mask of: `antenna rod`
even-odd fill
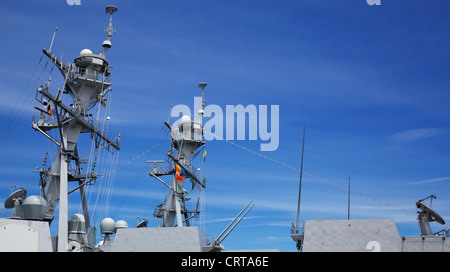
[[[350,177],[349,175],[348,184],[348,221],[350,218]]]
[[[304,147],[305,133],[306,125],[304,125],[303,136],[302,150],[301,163],[300,178],[299,187],[298,204],[297,211],[296,228],[296,233],[298,233],[299,229],[299,219],[300,207],[301,191],[302,179],[302,175],[303,161]]]
[[[204,108],[205,103],[204,94],[204,89],[207,85],[208,84],[204,82],[200,82],[198,85],[198,88],[199,86],[202,90],[202,101],[201,110],[205,109]]]
[[[204,113],[204,107],[206,102],[204,96],[204,89],[207,85],[208,84],[204,82],[200,82],[198,85],[198,87],[202,89],[202,93],[201,108],[198,112],[198,121],[202,122],[202,117]]]
[[[249,208],[231,228],[224,236],[221,240],[220,238],[219,244],[221,244],[223,241],[230,233],[240,222],[253,207],[255,204],[254,202]]]
[[[247,208],[252,202],[251,200],[240,212],[229,224],[223,231],[221,231],[223,232],[218,235],[213,243],[217,241],[219,241],[219,240],[221,237],[230,227],[237,219]]]
[[[112,17],[113,13],[117,12],[117,7],[111,5],[106,7],[106,13],[108,13],[110,14],[109,25],[105,30],[105,31],[107,35],[107,41],[106,39],[103,43],[104,50],[103,51],[103,57],[106,53],[107,49],[111,48],[111,38],[112,36],[115,32],[115,30],[112,25]]]
[[[56,34],[56,33],[58,29],[58,27],[56,27],[54,31],[51,43],[48,51],[51,52],[53,44]]]
[[[171,104],[170,107],[169,114],[168,118],[167,123],[170,123],[170,119],[172,110],[173,108],[173,104]]]

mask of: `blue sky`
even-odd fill
[[[105,5],[114,4],[119,8],[112,21],[117,30],[107,56],[112,66],[113,90],[110,115],[109,136],[114,137],[120,132],[122,139],[108,213],[115,220],[124,219],[134,228],[138,217],[149,219],[150,226],[157,226],[152,217],[153,209],[164,199],[165,187],[148,175],[146,160],[163,159],[170,143],[164,136],[163,123],[168,117],[170,105],[184,104],[193,107],[193,97],[201,95],[197,83],[207,81],[206,96],[208,103],[219,105],[280,105],[280,143],[277,151],[261,153],[296,168],[300,167],[301,137],[304,123],[306,132],[301,220],[347,219],[347,190],[343,189],[351,176],[351,218],[394,218],[401,235],[419,235],[414,202],[431,194],[438,195],[432,207],[450,222],[449,198],[450,166],[450,103],[448,67],[450,62],[449,5],[445,0],[382,1],[381,6],[368,6],[365,0],[239,1],[81,1],[81,6],[68,6],[65,0],[39,1],[19,0],[0,3],[0,124],[2,132],[0,139],[0,203],[8,197],[13,183],[26,188],[30,194],[39,194],[37,174],[32,172],[42,161],[47,151],[51,162],[56,151],[53,143],[31,129],[31,117],[36,114],[35,89],[47,76],[37,64],[41,56],[41,49],[49,47],[54,28],[59,27],[52,52],[70,61],[84,48],[100,52],[108,17],[103,13]],[[255,207],[224,242],[225,249],[277,249],[294,252],[295,245],[289,236],[290,224],[296,217],[299,172],[222,141],[207,142],[207,161],[197,163],[209,180],[204,195],[205,213],[200,224],[208,234],[219,234],[232,218],[252,199]],[[260,141],[236,141],[235,143],[259,152]],[[54,90],[63,84],[55,75],[52,79]],[[78,213],[79,205],[74,204],[68,214]],[[13,211],[2,209],[0,215],[9,217]],[[71,203],[77,203],[79,195],[70,196]],[[436,231],[445,227],[432,223],[432,229]],[[94,196],[101,182],[91,189]],[[165,138],[157,148],[146,151]]]

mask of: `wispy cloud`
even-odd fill
[[[446,181],[450,181],[450,177],[441,177],[439,178],[433,178],[420,181],[412,182],[407,184],[416,184],[433,183]]]
[[[423,128],[419,129],[414,129],[408,130],[388,136],[387,139],[390,141],[398,143],[405,143],[417,141],[423,139],[429,138],[437,135],[443,132],[443,130],[442,129],[432,128]]]

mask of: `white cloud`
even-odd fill
[[[439,178],[433,178],[425,180],[419,181],[408,183],[409,184],[417,184],[432,183],[445,181],[450,180],[450,177],[441,177]]]
[[[423,128],[419,129],[414,129],[408,130],[388,136],[387,139],[393,142],[402,143],[412,142],[432,137],[437,135],[443,132],[443,130],[442,129],[432,128]]]

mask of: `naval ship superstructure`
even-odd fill
[[[300,213],[300,207],[302,187],[302,178],[305,132],[304,128],[303,135],[299,188],[296,223],[291,223],[291,228],[290,235],[295,243],[296,247],[299,252],[450,252],[450,229],[448,228],[436,232],[432,232],[429,222],[435,222],[441,225],[445,224],[444,219],[435,211],[431,208],[432,200],[437,198],[435,194],[431,195],[416,202],[418,224],[420,229],[420,236],[406,236],[400,237],[395,221],[390,218],[354,219],[350,219],[350,188],[347,189],[349,194],[348,212],[348,219],[332,220],[306,220],[301,228],[299,223]],[[430,206],[424,203],[426,199],[430,199]]]
[[[85,192],[85,186],[94,184],[100,175],[94,172],[95,163],[91,164],[93,168],[83,171],[82,164],[87,162],[83,159],[87,154],[80,154],[83,149],[77,144],[81,134],[89,134],[94,146],[90,153],[103,149],[113,153],[120,149],[119,143],[120,135],[114,140],[107,137],[105,127],[89,112],[96,106],[106,107],[108,103],[108,94],[111,90],[111,70],[106,56],[107,50],[112,47],[111,38],[115,31],[112,25],[112,16],[118,9],[114,6],[107,6],[106,11],[109,15],[109,25],[106,29],[107,39],[103,41],[103,51],[95,55],[90,49],[83,49],[72,63],[60,59],[51,52],[56,29],[49,50],[43,48],[43,52],[60,72],[63,78],[63,87],[52,93],[51,88],[51,79],[37,89],[36,100],[43,106],[35,107],[39,112],[39,116],[33,117],[32,128],[42,134],[57,145],[58,151],[50,168],[43,167],[38,170],[40,178],[40,195],[27,196],[26,188],[20,188],[12,193],[4,203],[5,208],[14,210],[11,218],[0,218],[0,251],[56,251],[60,252],[75,251],[93,251],[95,246]],[[76,191],[80,191],[83,214],[76,214],[68,218],[68,195]],[[50,225],[58,217],[58,235],[53,237],[50,233]],[[68,182],[78,183],[77,187],[69,192]],[[63,103],[64,98],[73,101],[70,105]],[[59,214],[55,216],[58,204]],[[55,133],[49,133],[52,129]]]
[[[151,160],[148,173],[153,178],[160,182],[162,186],[168,188],[168,193],[163,203],[157,206],[153,214],[158,223],[158,227],[148,227],[148,222],[145,218],[134,228],[128,228],[128,224],[123,219],[116,222],[111,218],[104,218],[101,223],[101,232],[106,236],[100,243],[97,249],[108,252],[215,252],[224,250],[222,242],[253,207],[254,203],[250,201],[219,235],[211,239],[200,227],[191,225],[191,220],[198,217],[200,213],[199,205],[200,197],[192,209],[187,208],[193,191],[200,191],[206,189],[207,177],[200,177],[200,169],[193,165],[194,158],[202,158],[206,155],[203,125],[201,120],[204,113],[204,106],[206,102],[204,96],[204,89],[207,85],[204,81],[197,85],[202,89],[201,107],[194,119],[187,115],[182,116],[178,121],[172,124],[168,120],[165,124],[171,133],[171,144],[164,160]],[[168,177],[170,182],[163,181],[164,176]],[[114,239],[110,238],[114,235]]]
[[[91,162],[90,167],[82,167],[87,161],[86,156],[103,149],[113,153],[119,150],[120,135],[112,141],[106,134],[107,128],[91,113],[94,107],[108,107],[108,97],[111,93],[111,72],[106,53],[112,45],[111,38],[115,31],[112,25],[112,16],[118,9],[114,6],[107,6],[106,11],[109,15],[109,24],[106,29],[107,39],[102,42],[103,51],[95,55],[90,49],[83,49],[71,64],[64,61],[52,53],[53,38],[49,49],[43,49],[43,53],[61,73],[64,82],[62,88],[52,92],[50,79],[36,90],[36,99],[41,106],[35,108],[40,114],[34,117],[31,126],[57,146],[57,153],[50,167],[46,167],[47,156],[42,167],[38,168],[40,195],[27,196],[26,189],[13,185],[18,189],[11,193],[4,203],[5,208],[12,210],[12,217],[0,218],[0,251],[81,252],[102,251],[111,252],[166,251],[205,252],[224,251],[223,241],[251,209],[254,204],[250,201],[221,233],[212,239],[199,227],[190,223],[200,215],[199,200],[192,208],[188,206],[193,190],[205,190],[207,181],[193,164],[195,159],[204,156],[205,148],[204,130],[201,122],[205,103],[204,90],[207,84],[202,82],[198,85],[202,90],[201,108],[193,120],[188,116],[184,116],[176,123],[164,122],[171,133],[171,144],[164,160],[150,161],[149,175],[169,190],[162,204],[156,207],[154,215],[158,222],[158,227],[147,227],[148,220],[141,221],[136,228],[128,228],[128,224],[122,220],[116,222],[110,218],[103,219],[100,226],[104,239],[97,245],[86,198],[86,186],[92,185],[103,175],[95,172],[96,162]],[[388,219],[307,220],[301,229],[299,221],[302,169],[301,171],[296,225],[292,224],[291,235],[299,251],[433,251],[450,252],[449,228],[433,234],[429,222],[445,223],[441,216],[423,201],[427,199],[436,199],[435,194],[417,201],[418,219],[421,235],[414,237],[400,237],[394,220]],[[68,196],[78,190],[80,194],[83,214],[68,215]],[[91,152],[84,154],[78,140],[81,134],[88,134],[92,140]],[[49,227],[57,222],[58,226],[57,236],[52,236]],[[69,182],[77,183],[76,187],[69,192]],[[64,98],[71,100],[70,104],[63,103]],[[164,181],[163,177],[169,177],[169,182]],[[302,168],[303,164],[303,151],[302,147]]]
[[[96,230],[91,221],[86,194],[86,186],[95,184],[96,180],[109,173],[96,173],[95,168],[97,161],[90,162],[87,168],[82,165],[92,158],[91,154],[101,150],[106,150],[114,154],[119,150],[120,133],[113,141],[106,134],[108,126],[98,121],[90,111],[95,108],[108,107],[108,96],[111,92],[111,70],[106,55],[108,49],[112,47],[111,38],[115,31],[112,25],[112,16],[118,9],[114,6],[107,6],[106,11],[110,16],[109,25],[105,30],[108,38],[102,43],[103,51],[97,54],[88,49],[83,49],[72,63],[64,62],[53,54],[51,50],[55,36],[55,31],[49,50],[43,49],[44,53],[61,73],[63,77],[63,89],[57,89],[55,95],[51,91],[51,78],[37,89],[36,100],[43,106],[34,108],[39,111],[39,116],[33,117],[32,128],[42,134],[57,146],[58,150],[51,167],[46,168],[47,155],[42,167],[38,169],[40,180],[40,195],[27,196],[26,189],[15,185],[18,189],[12,192],[4,204],[6,209],[13,209],[12,217],[0,219],[0,251],[81,252],[145,252],[156,251],[211,252],[224,250],[222,242],[254,206],[251,200],[220,234],[210,239],[202,228],[191,225],[192,219],[200,217],[199,198],[192,208],[187,208],[194,190],[200,191],[206,188],[206,177],[200,177],[200,169],[193,165],[193,159],[206,156],[204,133],[202,119],[205,104],[204,91],[207,84],[202,82],[197,85],[202,91],[201,107],[193,121],[187,114],[172,124],[168,120],[165,124],[171,133],[171,144],[164,160],[150,161],[149,175],[168,189],[168,193],[163,203],[155,208],[154,215],[158,222],[158,227],[147,227],[148,221],[143,219],[135,228],[128,228],[128,223],[122,220],[115,221],[107,216],[100,222],[100,230],[104,237],[100,242],[96,241]],[[82,212],[68,217],[68,195],[80,191]],[[90,151],[82,155],[78,140],[81,134],[89,134],[92,142]],[[58,236],[51,236],[50,225],[55,222],[58,217]],[[69,191],[68,182],[77,182],[76,187]],[[68,107],[63,101],[63,96],[71,101]],[[168,177],[170,182],[163,181],[163,177]],[[55,130],[60,137],[55,139]]]
[[[291,229],[291,237],[296,243],[297,250],[304,252],[450,252],[450,244],[449,229],[443,229],[437,232],[432,232],[430,226],[430,222],[435,222],[444,226],[445,222],[439,214],[420,200],[415,203],[418,210],[418,222],[420,230],[420,235],[416,236],[400,236],[395,221],[390,218],[362,219],[320,220],[306,220],[303,227],[299,229],[293,223]],[[433,195],[426,198],[437,197]]]

